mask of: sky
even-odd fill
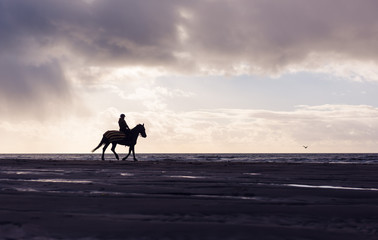
[[[124,112],[128,124],[131,128],[140,123],[145,123],[147,138],[139,138],[136,153],[321,153],[378,152],[378,2],[374,0],[193,0],[189,1],[181,0],[0,0],[0,153],[89,153],[99,142],[105,130],[118,129],[118,116]],[[119,145],[117,152],[122,153],[128,150]]]

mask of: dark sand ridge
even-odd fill
[[[378,239],[378,165],[332,164],[237,163],[209,163],[164,161],[154,162],[131,162],[11,160],[1,160],[0,177],[0,239],[171,239],[368,239]],[[345,188],[336,189],[328,186]]]

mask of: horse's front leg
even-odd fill
[[[122,159],[123,161],[127,159],[129,156],[131,152],[131,147],[129,147],[129,151],[127,155]]]
[[[134,161],[138,161],[135,156],[135,145],[129,148],[132,150],[133,156]]]
[[[112,148],[111,149],[115,156],[117,160],[119,160],[119,156],[118,155],[115,151],[115,149],[117,145],[117,143],[112,143]]]

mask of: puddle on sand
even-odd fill
[[[38,182],[55,183],[76,183],[85,184],[92,183],[92,181],[86,180],[79,180],[63,179],[32,179],[28,180],[24,180],[22,181]]]
[[[319,185],[314,185],[296,184],[282,184],[284,185],[292,187],[307,188],[311,188],[328,189],[334,189],[351,190],[368,191],[378,191],[378,188],[370,188],[352,187],[335,186]]]
[[[172,178],[176,178],[191,179],[203,179],[206,177],[202,176],[198,176],[184,175],[168,175],[170,176],[166,176]]]
[[[255,173],[251,172],[249,173],[243,173],[244,175],[255,176],[262,175],[259,173]]]
[[[120,173],[121,176],[134,176],[134,174],[130,173]]]
[[[284,184],[266,183],[257,183],[257,185],[274,186],[284,186],[288,187],[305,188],[324,189],[346,190],[363,191],[378,191],[378,188],[358,187],[352,187],[340,186],[322,185],[316,185],[298,184]]]

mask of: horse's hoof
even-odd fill
[[[135,157],[134,160],[134,161],[138,161]]]

